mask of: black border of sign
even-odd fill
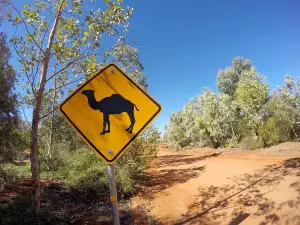
[[[143,90],[129,77],[115,64],[114,63],[110,63],[100,70],[91,78],[87,80],[84,84],[79,87],[70,95],[59,105],[59,109],[77,131],[85,140],[85,141],[89,143],[90,146],[104,158],[107,162],[112,163],[116,160],[119,156],[131,143],[149,124],[159,113],[161,110],[161,106],[150,96]],[[129,142],[127,142],[114,158],[110,160],[105,157],[94,145],[81,131],[73,122],[62,109],[63,105],[77,93],[82,89],[89,83],[98,76],[110,66],[113,66],[124,76],[154,103],[158,106],[158,110],[147,122],[131,139]]]

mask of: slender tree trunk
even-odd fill
[[[40,80],[40,85],[35,101],[35,106],[33,112],[32,126],[31,137],[31,169],[32,175],[33,187],[32,192],[33,190],[32,198],[34,205],[35,210],[38,215],[40,208],[40,173],[38,159],[38,129],[40,112],[43,94],[46,82],[46,77],[48,69],[49,62],[50,56],[50,52],[48,48],[47,48],[44,59],[42,72]]]
[[[31,151],[30,158],[31,164],[32,180],[33,184],[32,189],[32,199],[35,210],[37,214],[39,213],[40,205],[40,173],[38,159],[38,127],[40,110],[42,98],[42,91],[39,91],[40,94],[37,96],[34,109],[33,112],[32,124],[31,139]]]
[[[232,124],[232,122],[230,122],[231,129],[233,137],[233,138],[230,139],[236,141],[237,141],[237,137],[234,131]]]
[[[53,122],[54,118],[52,117],[54,117],[53,112],[51,116],[50,127],[49,140],[49,144],[47,154],[47,159],[50,159],[51,161],[52,157],[52,153],[53,137]]]
[[[38,129],[40,112],[43,95],[44,90],[46,82],[47,75],[52,47],[54,39],[55,34],[62,10],[64,1],[62,1],[54,22],[53,26],[49,35],[48,42],[43,61],[43,65],[40,80],[40,85],[36,96],[32,120],[31,143],[31,158],[30,156],[31,164],[32,179],[33,185],[32,192],[32,198],[36,214],[38,214],[40,210],[40,192],[41,194],[40,185],[40,173],[38,159]]]
[[[47,155],[47,158],[51,160],[52,158],[52,154],[53,138],[53,131],[54,127],[53,126],[54,120],[54,116],[55,112],[54,111],[56,104],[57,92],[56,87],[57,89],[57,81],[55,76],[54,79],[54,91],[51,110],[52,111],[51,113],[50,130],[49,139],[49,143]]]
[[[298,140],[298,136],[293,126],[293,124],[289,119],[290,126],[296,138],[296,140]]]

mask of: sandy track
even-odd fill
[[[167,150],[161,150],[156,160],[152,162],[144,180],[140,182],[137,188],[139,193],[133,201],[135,224],[228,224],[232,225],[237,224],[261,225],[268,224],[300,224],[300,153],[300,144],[292,144],[296,150],[278,154],[266,154],[270,150],[244,151],[232,151],[224,150],[214,151],[210,149],[175,152]],[[151,217],[142,217],[146,212]],[[284,149],[283,144],[280,149]]]

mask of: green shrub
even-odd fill
[[[31,176],[31,172],[30,163],[18,163],[20,164],[14,163],[7,163],[5,164],[1,164],[1,167],[0,167],[3,173],[10,174],[16,177],[18,176],[22,177]]]
[[[287,141],[291,139],[291,129],[287,121],[284,121],[280,120],[276,117],[269,117],[259,128],[259,132],[258,130],[259,135],[262,140],[264,147],[265,147],[277,144],[281,142]]]
[[[107,177],[106,166],[101,160],[98,156],[89,149],[80,149],[70,154],[66,161],[65,166],[60,169],[58,173],[65,177],[66,182],[72,186],[84,189],[88,186],[91,188],[98,188],[102,189],[106,185]]]
[[[122,192],[127,193],[132,193],[134,190],[134,181],[141,178],[143,174],[143,171],[147,168],[147,164],[151,161],[156,157],[158,151],[155,145],[146,143],[143,139],[139,139],[134,142],[124,154],[117,162],[117,181],[121,184]]]
[[[65,165],[56,172],[57,176],[64,177],[67,183],[74,187],[82,189],[93,189],[98,192],[103,192],[103,190],[108,190],[108,172],[107,166],[91,149],[83,148],[69,154],[69,156],[65,156]],[[143,171],[147,168],[147,164],[156,156],[157,152],[155,145],[159,140],[158,130],[150,126],[142,136],[132,143],[128,150],[119,158],[116,164],[116,175],[119,194],[125,194],[125,195],[133,193],[135,180],[139,179],[142,175]]]
[[[223,147],[228,148],[237,148],[238,146],[238,138],[236,137],[232,137],[232,139]]]
[[[0,164],[0,191],[3,190],[3,189],[5,185],[13,183],[14,181],[20,177],[29,176],[31,175],[30,166],[30,164],[29,163],[19,164],[7,163],[5,164]]]
[[[39,161],[40,163],[41,176],[45,178],[51,178],[62,179],[64,178],[64,174],[62,172],[62,168],[64,168],[69,158],[73,156],[72,152],[66,150],[69,146],[64,142],[60,143],[54,143],[51,150],[50,154],[48,148],[40,147]]]
[[[260,137],[254,136],[255,135],[251,135],[247,136],[241,139],[240,143],[239,144],[239,148],[243,149],[244,150],[252,150],[260,148],[264,147],[263,146],[263,142]]]
[[[8,142],[4,143],[0,141],[0,162],[4,163],[11,162],[18,159],[21,159],[23,155],[23,151],[29,147],[29,131],[20,129],[16,129],[11,132],[9,139],[4,139]]]

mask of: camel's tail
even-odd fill
[[[132,105],[134,105],[136,110],[139,111],[139,110],[135,104]]]

